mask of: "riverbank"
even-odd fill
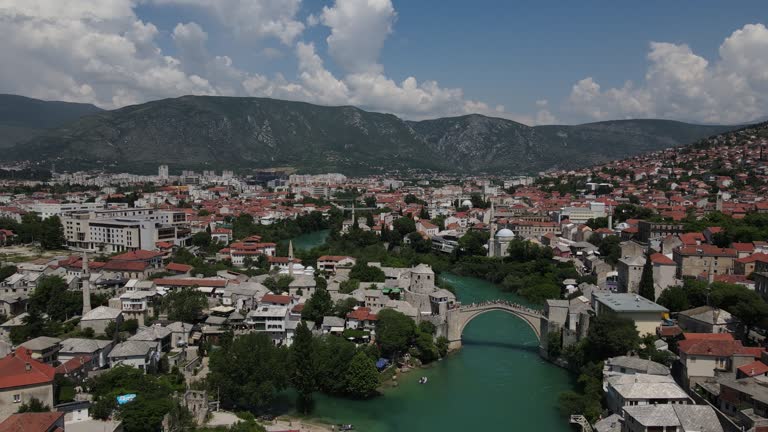
[[[328,432],[336,430],[333,425],[325,424],[315,420],[300,418],[292,416],[281,416],[271,423],[263,425],[268,432],[277,431],[288,431],[286,430],[305,432]]]

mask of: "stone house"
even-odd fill
[[[27,403],[33,398],[40,400],[43,404],[50,407],[54,407],[54,386],[55,368],[35,359],[27,349],[21,347],[0,360],[0,422],[4,420],[17,411],[20,405]]]
[[[121,309],[113,308],[106,306],[99,306],[86,313],[81,319],[79,324],[81,329],[89,328],[93,329],[94,333],[98,335],[105,334],[105,331],[108,325],[113,322],[118,326],[123,320],[123,314]]]
[[[694,277],[698,277],[702,275],[720,275],[732,273],[737,255],[736,249],[720,248],[715,246],[702,244],[695,246],[684,246],[673,251],[673,259],[677,265],[677,272],[676,277],[681,279],[686,276]]]
[[[44,336],[39,336],[41,337],[34,338],[23,343],[19,346],[26,349],[29,354],[34,358],[48,364],[52,363],[58,359],[58,353],[61,347],[60,343],[62,339]]]

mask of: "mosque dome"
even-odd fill
[[[496,235],[499,238],[510,238],[514,237],[514,233],[509,229],[505,228],[497,232]]]
[[[467,207],[471,208],[473,205],[471,200],[467,199],[465,199],[461,204],[462,207]]]

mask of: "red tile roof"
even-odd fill
[[[701,244],[703,245],[685,246],[677,249],[677,252],[682,255],[687,255],[691,256],[695,255],[708,256],[737,257],[737,252],[735,249],[721,248],[711,245]]]
[[[20,346],[16,351],[8,355],[0,360],[0,389],[12,388],[22,386],[51,384],[55,374],[55,369],[49,365],[32,358],[28,350]]]
[[[106,270],[121,271],[129,271],[140,272],[145,270],[148,266],[147,262],[141,261],[115,261],[109,260],[102,268]]]
[[[758,253],[746,257],[740,258],[736,260],[737,262],[747,264],[745,263],[760,262],[768,262],[768,254],[762,253]]]
[[[734,243],[730,246],[740,252],[753,252],[755,247],[753,243]]]
[[[689,355],[720,357],[730,357],[742,348],[741,342],[732,340],[702,339],[686,339],[677,343],[677,349],[682,353]]]
[[[64,412],[45,412],[41,413],[31,413],[13,414],[0,424],[0,432],[46,432],[52,429],[58,423],[63,422]],[[55,430],[62,430],[60,427]]]
[[[353,257],[345,256],[339,256],[323,255],[318,258],[318,261],[333,261],[338,262],[343,260],[346,259],[352,258]]]
[[[154,258],[160,257],[164,255],[162,252],[155,251],[141,250],[135,250],[111,257],[109,261],[148,261]]]
[[[655,253],[650,256],[651,260],[654,264],[663,265],[676,265],[676,263],[665,255],[660,253]]]
[[[262,303],[270,303],[288,305],[291,301],[291,297],[286,295],[265,294],[261,300]]]
[[[683,335],[685,340],[719,340],[734,341],[733,335],[729,333],[684,333]]]
[[[205,279],[185,278],[181,279],[167,278],[161,278],[154,281],[156,285],[161,286],[192,287],[190,286],[215,287],[226,287],[228,281],[224,279]]]
[[[377,320],[377,314],[372,314],[370,309],[365,307],[361,307],[347,314],[347,318],[359,321],[367,321],[365,320],[373,321]]]
[[[657,334],[661,337],[673,337],[682,334],[682,329],[676,325],[671,326],[661,326],[657,327]]]
[[[166,267],[166,269],[170,271],[184,273],[188,272],[192,270],[193,266],[184,264],[171,262]]]
[[[65,374],[77,370],[90,363],[93,357],[89,355],[82,355],[80,356],[76,356],[69,360],[57,366],[55,370],[56,374]]]
[[[768,374],[768,366],[760,361],[757,361],[744,365],[738,368],[740,372],[749,377]]]

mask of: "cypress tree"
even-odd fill
[[[646,255],[646,261],[644,266],[639,284],[639,290],[638,288],[639,295],[651,301],[655,301],[655,290],[653,278],[653,266],[652,261],[650,255]]]

